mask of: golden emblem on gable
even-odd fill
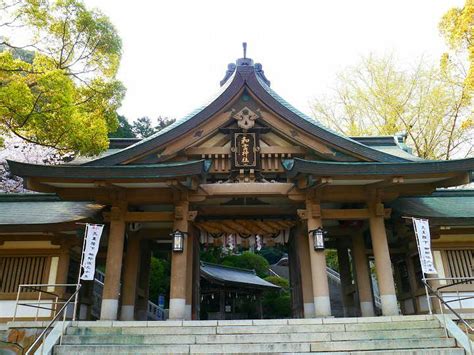
[[[255,123],[255,121],[259,116],[259,115],[251,110],[247,107],[243,107],[240,111],[233,115],[233,116],[237,121],[238,126],[243,129],[247,130],[253,127]]]

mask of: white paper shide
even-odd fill
[[[80,278],[83,280],[94,280],[96,256],[99,249],[100,241],[104,225],[92,224],[87,224],[86,231],[86,239],[83,254],[82,268],[83,272]]]
[[[434,266],[434,262],[431,249],[431,240],[430,233],[429,224],[428,220],[424,219],[412,218],[416,237],[418,246],[420,261],[423,274],[438,274]]]

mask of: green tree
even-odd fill
[[[165,259],[155,258],[157,257],[151,257],[150,272],[149,294],[149,298],[152,302],[156,303],[160,294],[165,295],[167,300],[169,294],[170,276],[171,266],[169,261]]]
[[[145,116],[146,117],[142,117],[135,120],[132,125],[132,129],[135,135],[140,138],[146,138],[154,134],[156,131],[150,118]]]
[[[155,126],[155,130],[156,132],[160,131],[170,125],[174,123],[177,120],[174,118],[170,118],[159,116],[157,120],[157,125]]]
[[[168,118],[160,116],[158,117],[156,126],[153,122],[153,120],[146,116],[136,119],[133,124],[132,129],[136,136],[142,138],[146,138],[160,131],[170,125],[176,121],[174,118]]]
[[[229,255],[223,258],[221,264],[227,266],[236,267],[246,269],[250,269],[255,270],[256,274],[260,277],[266,277],[268,274],[269,264],[267,260],[263,257],[257,254],[250,252],[246,251],[239,255]]]
[[[465,0],[465,4],[462,8],[458,7],[453,8],[447,11],[442,18],[439,25],[440,30],[446,41],[449,47],[454,53],[463,55],[469,63],[469,67],[464,78],[464,88],[469,99],[472,95],[474,88],[474,4],[474,0]],[[442,63],[444,64],[451,60],[449,54],[445,53],[442,58]]]
[[[266,291],[264,294],[262,303],[264,310],[264,314],[273,318],[286,318],[291,316],[291,298],[289,288],[289,282],[287,279],[275,276],[267,276],[265,280],[276,285],[282,288],[279,290]]]
[[[125,116],[119,115],[118,116],[118,127],[116,131],[109,133],[109,138],[136,138],[136,136],[134,132],[133,131],[132,127]]]
[[[412,69],[401,68],[392,56],[379,58],[370,56],[362,59],[360,63],[338,74],[336,86],[330,95],[316,99],[313,105],[313,111],[315,118],[332,128],[344,134],[356,136],[361,135],[392,135],[406,131],[408,144],[414,148],[414,153],[420,157],[428,159],[449,159],[455,156],[466,156],[472,152],[473,131],[471,103],[463,84],[463,74],[460,66],[454,63],[442,66],[429,64],[422,60]]]
[[[88,10],[81,0],[0,0],[0,26],[3,36],[0,41],[3,50],[0,54],[0,133],[13,134],[29,142],[57,149],[62,152],[74,152],[84,155],[94,155],[106,149],[108,145],[107,133],[116,129],[118,124],[116,111],[122,100],[124,93],[124,86],[115,78],[121,56],[121,41],[115,29],[107,17],[97,10]],[[21,27],[21,36],[14,33]],[[19,43],[24,39],[28,39],[28,43]]]

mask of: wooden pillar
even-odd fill
[[[147,320],[149,293],[150,274],[151,254],[150,240],[141,239],[139,243],[140,247],[139,270],[138,281],[137,298],[135,308],[135,318],[138,320]],[[156,299],[151,301],[156,302]]]
[[[193,267],[194,245],[195,247],[193,230],[190,228],[189,233],[187,240],[187,247],[185,251],[187,260],[186,263],[187,266],[186,271],[186,294],[185,315],[185,320],[192,320],[192,314],[193,292]]]
[[[318,251],[314,251],[313,238],[308,233],[307,238],[309,249],[312,280],[313,297],[315,308],[315,316],[318,317],[331,316],[331,311],[329,289],[326,267],[326,259],[324,250]],[[322,225],[320,205],[311,200],[307,199],[306,204],[307,221],[308,231],[311,231],[323,226]]]
[[[378,282],[382,306],[382,315],[399,315],[392,268],[384,220],[384,207],[382,203],[376,202],[369,205],[370,212],[370,216],[369,220],[370,224],[370,231],[372,243]]]
[[[200,320],[200,305],[201,301],[200,278],[200,247],[199,230],[193,226],[193,237],[194,241],[193,254],[193,263],[192,272],[193,276],[192,281],[192,320]]]
[[[122,288],[122,302],[120,318],[122,320],[134,320],[135,305],[137,286],[137,281],[140,257],[140,239],[135,235],[130,235],[128,241],[127,250],[125,255],[124,274]]]
[[[187,250],[189,237],[184,237],[184,252],[172,252],[171,267],[170,293],[169,312],[169,319],[186,319],[186,297],[187,275]],[[175,210],[175,219],[173,229],[188,233],[188,222],[187,217],[189,208],[189,204],[186,200],[177,204]]]
[[[350,262],[347,248],[339,247],[337,249],[341,286],[341,290],[344,312],[344,316],[347,317],[355,316],[354,298],[352,293],[348,293],[351,291],[352,279],[351,271],[350,266]]]
[[[121,274],[123,253],[125,232],[125,222],[123,216],[126,209],[123,205],[122,207],[113,206],[110,213],[111,219],[108,240],[107,254],[104,286],[102,298],[101,311],[100,320],[117,320],[119,299]]]
[[[292,318],[304,318],[303,299],[300,259],[299,252],[299,244],[307,245],[306,238],[301,238],[301,223],[298,223],[298,225],[290,230],[290,234],[288,244],[288,258],[291,304],[291,314]],[[313,300],[311,295],[310,301],[314,308]]]
[[[362,317],[370,317],[375,315],[371,282],[370,273],[363,236],[363,232],[359,232],[354,236],[353,243],[353,256],[356,270],[356,274],[359,297],[361,313]]]
[[[305,228],[298,229],[298,235],[296,235],[297,241],[297,250],[299,258],[300,264],[301,283],[302,291],[303,304],[304,314],[304,318],[311,318],[315,317],[315,307],[313,293],[312,276],[311,272],[310,249],[309,243],[307,243],[308,234],[306,226]]]

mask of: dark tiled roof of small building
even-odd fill
[[[235,286],[258,288],[280,289],[281,288],[257,276],[253,270],[243,269],[208,263],[201,262],[201,276],[208,280],[210,282],[216,282],[222,284],[231,284]]]
[[[79,202],[61,201],[58,196],[51,194],[0,194],[0,225],[34,225],[55,224],[80,221],[92,218],[101,211],[104,206],[91,202]]]

